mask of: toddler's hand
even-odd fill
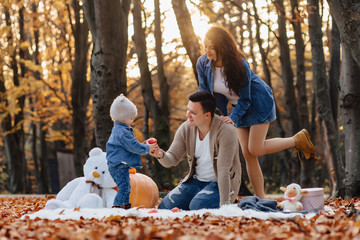
[[[152,143],[154,144],[148,144],[150,147],[150,153],[154,153],[156,149],[158,149],[159,148],[157,143]]]

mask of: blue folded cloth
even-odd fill
[[[274,200],[264,199],[260,199],[262,198],[252,196],[248,196],[248,197],[243,198],[238,205],[242,210],[250,209],[258,211],[267,212],[278,212],[282,210],[277,209],[277,202]]]
[[[237,206],[244,210],[249,209],[250,209],[263,212],[273,212],[292,213],[300,213],[305,214],[309,212],[305,210],[301,211],[281,211],[283,210],[277,208],[277,201],[273,200],[266,199],[262,199],[258,197],[253,196],[249,196],[244,198],[243,198]]]

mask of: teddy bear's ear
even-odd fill
[[[307,190],[301,190],[301,194],[304,195],[306,195],[310,192]]]
[[[286,192],[286,188],[284,187],[280,187],[280,190],[284,192]]]
[[[102,153],[102,149],[97,147],[93,148],[91,151],[90,149],[89,156],[92,157],[96,155],[98,155]]]

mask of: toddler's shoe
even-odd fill
[[[118,205],[111,206],[113,207],[111,208],[115,208],[130,209],[131,208],[131,204],[130,203],[123,205],[122,206]]]

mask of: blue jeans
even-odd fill
[[[109,165],[109,171],[118,188],[118,191],[116,197],[115,197],[113,205],[118,206],[124,206],[124,205],[129,203],[129,199],[131,187],[130,183],[129,170],[129,166],[122,164],[113,167]]]
[[[179,185],[175,188],[168,194],[165,197],[161,202],[158,207],[158,209],[171,209],[177,207],[183,210],[191,210],[206,209],[219,208],[220,199],[218,187],[218,182],[206,182],[200,181],[192,177],[187,181]]]

